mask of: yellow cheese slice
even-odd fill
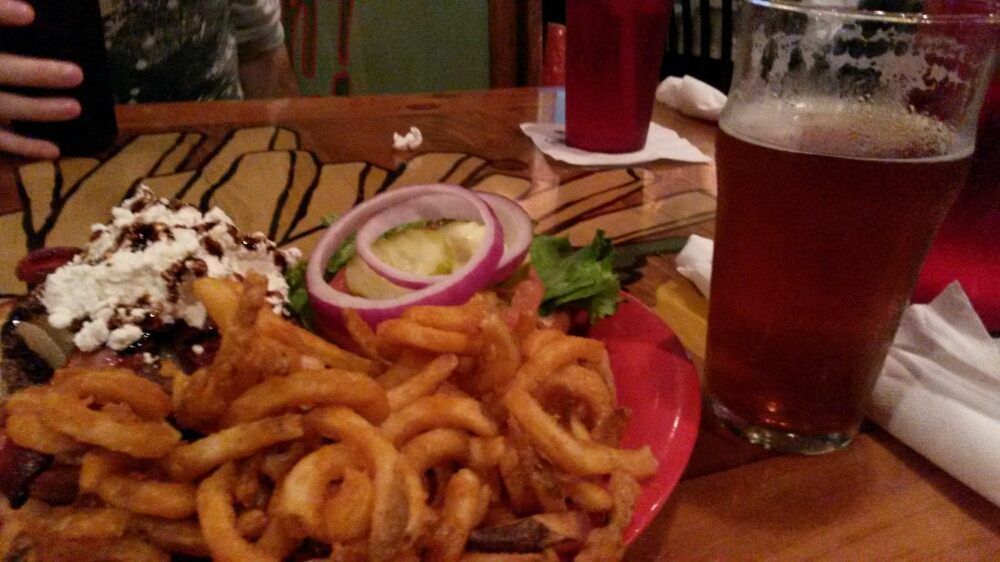
[[[704,359],[706,342],[708,309],[708,301],[689,280],[682,278],[675,278],[659,286],[656,293],[657,303],[654,310],[677,335],[681,342],[691,355],[700,360]]]

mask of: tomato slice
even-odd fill
[[[345,272],[344,269],[346,268],[340,268],[334,276],[329,282],[329,285],[336,290],[345,293],[350,293],[350,289],[347,285]]]
[[[18,279],[30,285],[42,283],[48,275],[71,260],[83,250],[76,247],[51,247],[32,251],[19,261],[15,273]]]

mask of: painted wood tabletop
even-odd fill
[[[628,259],[621,264],[632,296],[653,306],[657,286],[677,275],[673,262],[678,240],[693,233],[711,237],[714,231],[715,164],[686,164],[661,160],[629,167],[574,167],[543,156],[519,129],[519,123],[552,120],[555,92],[547,89],[500,90],[426,95],[294,99],[265,102],[207,102],[118,107],[120,138],[114,149],[92,158],[69,158],[53,162],[0,162],[0,296],[17,296],[27,289],[12,274],[17,261],[31,248],[85,244],[91,224],[108,220],[110,208],[143,182],[160,194],[204,207],[221,206],[243,230],[262,231],[283,245],[294,245],[308,253],[322,229],[324,219],[386,189],[419,183],[446,182],[516,198],[537,223],[537,232],[568,236],[575,244],[587,241],[602,228]],[[845,450],[818,457],[777,456],[746,445],[705,422],[684,478],[652,525],[629,549],[628,560],[1000,560],[1000,510],[873,425]],[[658,106],[654,118],[711,156],[716,128]],[[396,151],[392,145],[393,133],[405,133],[412,125],[420,128],[425,141],[414,151]]]

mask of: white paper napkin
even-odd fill
[[[1000,345],[990,338],[967,297],[957,282],[952,282],[931,304],[911,305],[906,311],[882,372],[876,384],[869,413],[871,419],[919,453],[1000,507]]]
[[[656,91],[656,100],[690,117],[717,122],[727,99],[727,95],[708,84],[690,76],[681,77],[667,77],[658,87]]]
[[[615,154],[595,153],[567,146],[565,140],[565,125],[557,123],[522,123],[521,130],[531,138],[538,149],[552,158],[575,165],[630,165],[664,159],[687,162],[704,163],[710,162],[711,158],[703,153],[691,143],[672,130],[651,122],[645,147],[637,152]]]
[[[906,310],[873,393],[869,417],[892,435],[1000,507],[1000,341],[991,339],[960,285],[956,282],[949,285],[932,303],[911,305]],[[713,241],[693,235],[677,257],[678,271],[693,282],[707,295],[706,286],[711,275]]]
[[[417,149],[422,143],[423,139],[421,131],[416,126],[411,126],[409,130],[405,135],[398,133],[393,133],[393,145],[395,150],[401,151]]]
[[[676,258],[676,267],[678,272],[693,282],[701,293],[708,299],[710,293],[710,282],[712,267],[712,257],[714,246],[714,241],[697,235],[691,235],[683,248]]]

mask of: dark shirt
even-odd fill
[[[239,56],[249,56],[281,45],[283,41],[279,0],[101,0],[112,85],[117,103],[228,99],[242,98],[238,68]]]

